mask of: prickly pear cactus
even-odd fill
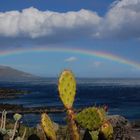
[[[107,114],[104,108],[100,107],[96,108],[102,122],[106,121],[106,118]]]
[[[109,140],[113,140],[113,128],[111,124],[109,123],[111,122],[105,122],[101,127],[100,133],[104,136],[105,139]]]
[[[66,108],[71,108],[73,104],[76,92],[76,81],[73,74],[70,70],[65,70],[61,73],[58,84],[59,95],[63,103]]]
[[[45,113],[44,112],[41,116],[41,122],[43,129],[46,134],[47,137],[51,140],[56,140],[56,135],[53,124],[51,120],[47,114]]]
[[[76,120],[79,125],[84,128],[90,130],[98,130],[101,126],[102,125],[104,120],[105,120],[105,111],[102,110],[104,109],[99,108],[99,109],[95,107],[90,107],[88,108],[87,108],[82,111],[76,115]]]
[[[71,140],[80,140],[80,137],[77,126],[75,122],[75,115],[72,109],[68,109],[67,111],[69,123],[68,122],[70,132]]]
[[[67,111],[68,121],[70,122],[68,122],[71,140],[79,140],[80,138],[80,137],[77,126],[75,122],[75,117],[74,112],[72,108],[75,97],[76,91],[76,81],[73,73],[69,70],[65,70],[61,73],[58,83],[58,87],[59,95]]]

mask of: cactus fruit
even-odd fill
[[[76,92],[76,81],[72,72],[68,70],[64,70],[61,75],[59,79],[58,87],[59,93],[59,95],[63,103],[66,108],[71,108],[73,104]]]
[[[109,123],[111,122],[105,122],[101,127],[101,134],[103,135],[105,139],[109,140],[113,140],[113,128],[111,124]]]
[[[73,73],[69,70],[65,70],[61,73],[58,84],[58,88],[60,99],[61,99],[63,103],[65,108],[66,108],[68,117],[69,125],[70,134],[71,140],[78,140],[80,139],[80,135],[79,134],[78,129],[75,122],[75,117],[74,112],[72,108],[76,93],[76,81]]]
[[[91,107],[87,108],[82,111],[76,115],[76,120],[79,125],[84,128],[90,130],[98,130],[101,126],[105,119],[105,111],[101,108],[97,109],[99,108],[94,107]]]
[[[46,113],[43,113],[41,116],[41,123],[44,131],[47,137],[51,140],[56,140],[56,132],[55,134],[53,123],[50,118]]]

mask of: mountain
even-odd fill
[[[18,70],[8,66],[0,66],[0,81],[8,81],[6,80],[10,81],[8,80],[12,81],[11,80],[17,81],[18,79],[18,81],[21,80],[29,80],[38,78],[40,78],[36,76],[22,71]]]

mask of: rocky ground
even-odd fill
[[[109,116],[109,118],[108,118],[112,125],[113,125],[114,135],[114,139],[117,140],[140,140],[140,122],[135,122],[137,121],[131,122],[128,121],[128,120],[121,116],[117,115],[112,115],[114,116]]]
[[[138,121],[134,121],[131,123],[132,129],[132,136],[136,138],[136,140],[140,140],[140,120]]]

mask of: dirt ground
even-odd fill
[[[137,129],[133,128],[132,133],[133,138],[134,136],[134,140],[140,140],[140,128],[135,128]]]

